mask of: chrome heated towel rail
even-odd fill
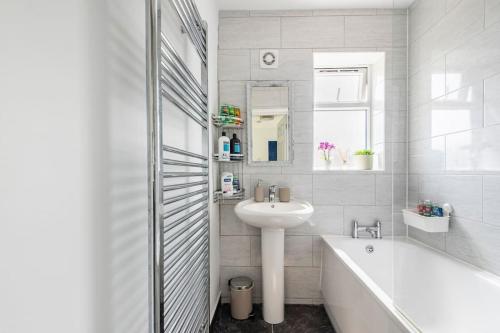
[[[209,183],[208,132],[209,128],[207,82],[207,27],[192,0],[146,0],[147,18],[147,70],[149,179],[150,283],[150,333],[179,332],[209,332]],[[193,71],[176,49],[169,33],[161,29],[162,15],[174,15],[179,23],[181,31],[191,43],[200,60],[201,71]],[[199,136],[194,135],[199,141],[195,146],[199,150],[189,149],[192,145],[174,139],[166,133],[172,125],[177,128],[185,126],[187,131],[193,131],[193,124],[199,127]],[[179,116],[169,116],[173,111],[181,114],[187,119],[179,121]]]

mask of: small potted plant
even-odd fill
[[[330,155],[331,151],[335,149],[336,148],[335,144],[326,141],[324,142],[320,142],[320,145],[318,146],[318,150],[322,152],[322,158],[325,162],[325,168],[328,170],[332,168],[332,160]]]
[[[371,170],[373,167],[373,157],[374,153],[372,150],[368,149],[362,149],[364,150],[359,150],[354,153],[354,165],[356,169],[361,170]]]

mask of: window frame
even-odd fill
[[[365,149],[372,149],[372,119],[373,117],[371,105],[372,99],[371,93],[372,88],[370,83],[371,77],[371,67],[368,65],[361,65],[357,66],[333,67],[322,67],[314,68],[313,99],[313,117],[315,112],[324,112],[347,111],[366,111],[365,122]],[[364,89],[365,101],[358,103],[341,102],[318,106],[315,101],[316,83],[316,78],[319,73],[323,73],[326,71],[332,71],[332,72],[340,70],[351,70],[354,69],[366,69],[364,83],[365,81]]]

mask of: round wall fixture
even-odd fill
[[[262,57],[262,61],[267,65],[269,66],[274,64],[276,60],[276,59],[275,55],[271,52],[266,52]]]
[[[262,69],[277,68],[278,66],[279,56],[279,52],[278,50],[274,50],[264,49],[265,50],[260,50],[260,66]]]

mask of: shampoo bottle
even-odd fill
[[[218,139],[218,147],[219,155],[218,157],[219,161],[229,161],[230,159],[230,141],[225,132],[222,132],[222,136]]]
[[[241,154],[241,143],[239,139],[238,140],[237,135],[238,134],[234,133],[232,138],[230,141],[230,153],[233,154]]]

